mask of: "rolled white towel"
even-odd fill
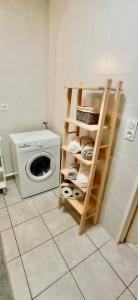
[[[67,198],[72,196],[72,188],[68,186],[64,186],[66,187],[62,187],[61,190],[61,194],[63,198]]]
[[[84,195],[82,191],[81,190],[77,188],[73,188],[73,197],[79,199],[83,199],[84,197]]]
[[[79,170],[79,165],[76,161],[75,163],[72,163],[71,165],[68,169],[66,177],[71,180],[76,180],[77,175]]]
[[[87,187],[88,180],[89,176],[89,168],[83,164],[81,164],[80,167],[76,180],[77,184],[82,187]]]
[[[73,153],[77,153],[81,151],[80,141],[79,137],[76,137],[72,138],[73,139],[69,142],[68,146],[69,150]]]

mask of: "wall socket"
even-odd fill
[[[8,104],[6,103],[1,103],[0,108],[1,106],[1,111],[7,111],[8,109]]]
[[[129,140],[132,141],[134,140],[137,127],[138,121],[138,119],[131,118],[127,120],[126,128],[125,129],[124,138]]]

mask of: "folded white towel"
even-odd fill
[[[80,141],[79,137],[76,137],[72,138],[73,139],[69,142],[68,146],[69,150],[73,153],[77,153],[81,151]]]
[[[83,164],[81,164],[80,167],[76,180],[77,184],[82,187],[87,187],[88,180],[89,176],[89,168]]]

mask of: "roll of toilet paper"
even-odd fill
[[[80,189],[76,188],[74,188],[73,191],[73,197],[75,198],[82,199],[83,197],[83,193]]]
[[[62,187],[61,190],[61,195],[65,198],[71,197],[72,195],[72,188],[68,186],[64,187]]]

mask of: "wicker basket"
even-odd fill
[[[77,114],[76,119],[79,121],[90,125],[94,124],[98,124],[99,116],[99,111],[94,109],[94,108],[86,106],[77,106]]]

